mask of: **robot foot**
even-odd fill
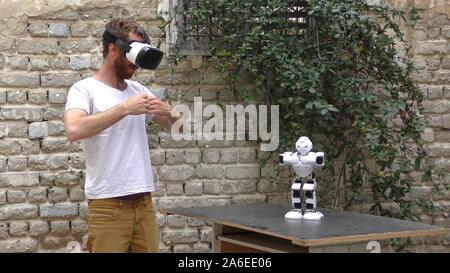
[[[316,211],[308,211],[303,215],[303,219],[308,220],[313,220],[317,221],[323,219],[324,215],[320,212]]]
[[[302,215],[301,211],[291,211],[285,214],[285,219],[292,219],[299,220],[303,219],[303,215]]]

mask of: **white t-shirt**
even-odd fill
[[[89,199],[97,199],[117,197],[138,193],[154,191],[154,186],[147,135],[145,128],[146,115],[128,115],[119,121],[95,136],[81,140],[86,166],[85,196]],[[144,94],[153,95],[146,87],[134,81],[126,80],[127,88],[123,91],[111,87],[93,78],[87,78],[74,84],[69,90],[65,110],[77,108],[85,111],[89,116],[109,109],[125,101],[132,95]]]

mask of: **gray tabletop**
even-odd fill
[[[445,235],[449,234],[449,229],[437,226],[385,217],[319,208],[318,210],[324,214],[324,219],[318,221],[296,220],[289,220],[284,218],[284,214],[292,209],[289,205],[267,204],[257,204],[244,206],[232,205],[220,207],[200,207],[167,209],[161,210],[162,213],[182,215],[205,220],[214,223],[237,227],[246,230],[265,234],[281,238],[292,240],[293,243],[304,246],[315,246],[340,243],[350,243],[364,241],[406,237],[415,237]]]

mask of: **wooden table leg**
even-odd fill
[[[213,223],[213,232],[212,245],[212,249],[214,253],[221,253],[221,241],[218,240],[217,236],[222,234],[223,230],[223,225],[217,223]]]

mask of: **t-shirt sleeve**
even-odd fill
[[[85,111],[88,115],[92,113],[90,96],[88,91],[75,85],[70,88],[70,89],[68,93],[67,98],[65,109],[65,111],[69,110],[70,109],[81,109]]]

